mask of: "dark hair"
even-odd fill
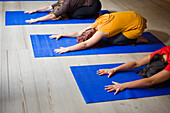
[[[97,29],[95,28],[90,28],[86,30],[85,30],[81,35],[77,37],[77,42],[80,43],[85,41],[89,39],[96,33]],[[108,42],[104,40],[101,39],[100,41],[93,45],[94,46],[88,47],[91,49],[95,49],[103,47],[105,47],[109,46]]]
[[[145,68],[140,71],[135,74],[137,74],[145,78],[151,77],[152,76],[157,73],[163,70],[168,64],[169,63],[165,62],[164,58],[159,54],[155,54],[151,59],[149,63]],[[147,87],[150,88],[159,88],[170,87],[170,80],[168,80],[166,81],[152,86]]]
[[[86,30],[85,30],[81,35],[77,37],[77,42],[80,43],[85,41],[92,37],[95,33],[97,31],[96,28],[90,28]]]
[[[155,54],[151,59],[149,63],[145,68],[138,72],[136,73],[139,75],[146,78],[149,77],[150,77],[157,73],[161,71],[166,67],[168,63],[166,62],[165,61],[163,57],[159,54]]]

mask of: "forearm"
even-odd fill
[[[104,35],[104,33],[103,32],[97,31],[92,37],[85,41],[77,44],[73,46],[68,47],[69,51],[73,51],[85,49],[92,46],[101,40]]]
[[[132,88],[137,88],[150,86],[154,85],[154,81],[153,83],[150,79],[149,81],[149,78],[144,78],[142,79],[130,82],[127,82],[122,84],[125,89]]]
[[[138,88],[143,87],[150,86],[154,83],[150,83],[152,82],[149,78],[146,78],[142,79],[130,82],[122,83],[118,83],[113,81],[111,82],[115,85],[111,85],[105,86],[105,90],[108,90],[108,92],[115,91],[114,95],[118,94],[117,93],[126,89],[134,88]]]
[[[62,36],[65,37],[77,37],[81,35],[85,30],[91,28],[91,25],[82,30],[74,32],[67,33],[63,33]]]
[[[43,21],[52,19],[56,16],[54,14],[51,14],[44,16],[36,19],[36,21]]]
[[[150,61],[150,55],[148,55],[143,58],[136,61],[134,61],[128,62],[122,65],[115,68],[113,68],[117,71],[127,70],[132,69],[139,67],[140,67],[149,63]]]
[[[133,69],[137,67],[136,61],[130,61],[132,62],[128,62],[122,65],[115,68],[113,68],[117,71],[121,71],[126,70]]]
[[[135,88],[142,87],[153,86],[153,85],[161,83],[169,79],[170,79],[170,72],[165,70],[163,70],[154,75],[148,78],[145,78],[138,80],[130,82],[123,83],[123,86],[126,88]]]
[[[83,42],[69,47],[67,47],[68,51],[73,51],[85,49],[89,46],[85,43]]]
[[[91,28],[91,25],[89,26],[84,29],[80,31],[73,32],[67,33],[63,33],[62,36],[65,37],[77,37],[81,35],[85,30]]]
[[[76,37],[81,36],[82,33],[87,29],[91,28],[91,25],[82,30],[74,32],[66,33],[62,34],[62,36],[69,37]]]
[[[50,6],[46,6],[38,9],[36,9],[36,12],[42,12],[51,10],[53,8]]]
[[[101,40],[101,39],[104,35],[103,34],[105,33],[98,31],[93,35],[93,36],[84,42],[79,43],[75,45],[69,47],[57,49],[54,50],[55,52],[60,54],[63,53],[71,51],[73,51],[85,49],[95,44],[100,40]],[[75,35],[78,33],[76,32],[75,32],[71,35]],[[69,34],[65,35],[63,36],[69,36],[67,35]]]
[[[77,30],[76,32],[64,33],[61,35],[64,37],[77,37],[79,34]]]

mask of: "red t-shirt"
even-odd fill
[[[161,55],[166,54],[167,55],[167,59],[168,65],[163,69],[169,71],[170,71],[170,46],[166,46],[150,54],[151,59],[155,54],[160,54]]]

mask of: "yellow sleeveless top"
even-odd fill
[[[136,12],[132,11],[123,11],[125,12],[120,12],[108,14],[103,15],[97,18],[95,22],[92,24],[92,28],[97,27],[99,31],[105,32],[109,34],[106,37],[106,38],[111,37],[121,32],[125,36],[130,39],[134,39],[141,35],[146,27],[146,19],[141,16],[141,15]]]

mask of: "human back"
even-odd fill
[[[98,18],[95,22],[95,23],[92,24],[92,27],[96,27],[97,25],[98,30],[104,32],[108,33],[109,34],[105,37],[111,37],[121,32],[128,38],[131,39],[137,38],[137,37],[133,35],[137,35],[136,34],[132,32],[131,34],[125,32],[132,30],[140,30],[136,33],[140,36],[143,32],[146,27],[146,22],[147,22],[145,18],[144,18],[139,14],[137,12],[131,11],[125,11],[123,12],[119,12],[108,14],[106,14]]]

